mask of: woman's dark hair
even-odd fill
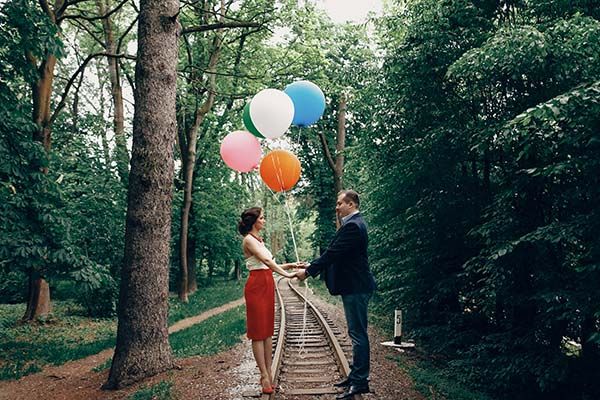
[[[240,234],[244,236],[248,234],[252,228],[254,224],[260,216],[262,212],[262,207],[253,207],[242,211],[241,218],[238,224],[238,230]]]

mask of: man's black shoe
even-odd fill
[[[333,384],[334,387],[342,388],[346,388],[350,386],[351,384],[350,380],[347,378],[339,382]]]
[[[351,385],[345,392],[337,396],[336,395],[336,400],[338,400],[351,399],[354,395],[368,393],[370,392],[369,387],[368,385],[364,386],[361,386]]]

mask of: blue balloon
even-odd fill
[[[301,127],[313,124],[321,117],[325,109],[325,96],[319,87],[310,81],[297,81],[287,86],[283,91],[292,99],[295,110],[292,124]]]

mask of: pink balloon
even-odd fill
[[[228,134],[223,140],[221,144],[220,151],[221,156],[226,165],[235,170],[241,172],[249,172],[258,166],[262,153],[259,141],[254,135],[246,131],[235,131]]]

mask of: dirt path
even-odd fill
[[[59,366],[46,366],[42,372],[26,376],[18,380],[10,381],[0,381],[0,399],[82,399],[96,399],[121,398],[128,390],[119,391],[120,395],[116,397],[112,397],[113,393],[100,391],[99,387],[105,381],[108,370],[97,373],[91,370],[113,356],[114,349],[107,349],[101,352],[82,359],[72,361]],[[213,316],[244,304],[244,299],[242,298],[209,310],[199,315],[181,320],[169,327],[169,334],[182,330],[199,323]]]

